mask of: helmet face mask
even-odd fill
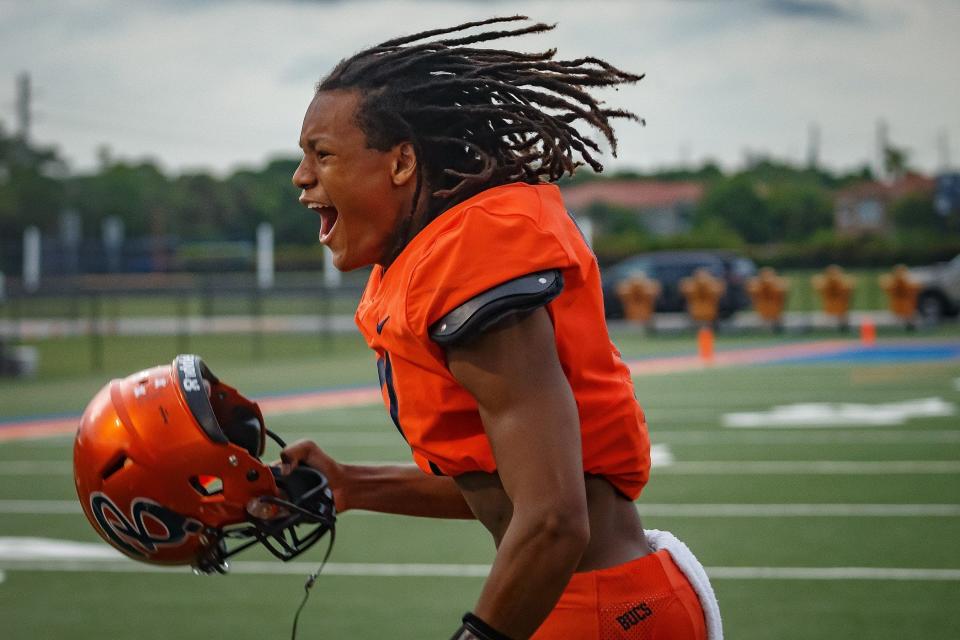
[[[180,354],[171,365],[155,367],[107,384],[91,401],[81,419],[74,446],[74,476],[78,495],[88,520],[102,538],[130,558],[154,564],[191,565],[200,572],[225,572],[227,558],[259,542],[281,560],[291,560],[317,542],[335,523],[335,510],[331,491],[322,473],[302,466],[286,477],[261,461],[268,435],[283,445],[281,440],[265,428],[260,408],[214,376],[198,356]]]

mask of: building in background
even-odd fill
[[[894,224],[891,215],[891,206],[901,198],[911,195],[929,195],[933,193],[936,183],[934,179],[917,174],[909,173],[891,183],[877,182],[865,182],[853,185],[837,192],[834,201],[834,227],[837,234],[849,235],[886,234],[893,230]]]
[[[673,182],[650,180],[617,179],[613,180],[598,180],[562,188],[564,201],[568,208],[579,216],[588,215],[599,207],[606,206],[635,212],[642,226],[651,234],[657,236],[668,236],[688,232],[692,228],[694,211],[704,192],[703,185],[693,182]]]

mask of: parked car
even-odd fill
[[[622,318],[624,314],[622,304],[616,292],[617,285],[626,279],[642,275],[658,281],[662,287],[654,309],[658,312],[683,312],[686,308],[686,301],[680,289],[681,280],[691,275],[699,268],[706,268],[711,274],[725,281],[726,290],[718,305],[720,318],[727,318],[737,311],[751,307],[746,285],[747,280],[756,274],[757,268],[752,260],[731,251],[699,250],[695,251],[661,251],[634,255],[602,271],[602,284],[606,317],[611,318]]]
[[[910,268],[910,274],[921,286],[918,298],[918,312],[921,316],[930,321],[937,321],[943,318],[957,316],[960,311],[960,254],[948,262],[926,267]]]

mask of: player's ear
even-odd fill
[[[391,170],[391,177],[392,181],[395,186],[402,186],[415,179],[417,167],[417,159],[414,147],[411,142],[402,142],[392,149],[393,156]]]

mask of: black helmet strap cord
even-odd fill
[[[327,563],[333,550],[333,544],[337,538],[337,529],[335,520],[329,523],[330,541],[327,545],[327,552],[323,555],[323,559],[316,571],[307,576],[307,580],[303,584],[303,598],[293,616],[293,626],[290,630],[290,640],[297,640],[297,626],[300,622],[300,616],[310,597],[310,592]],[[266,428],[267,435],[275,442],[282,447],[286,447],[287,443],[279,436]],[[307,516],[313,515],[301,507],[287,503],[286,507]],[[269,502],[286,502],[274,499],[268,499]]]
[[[287,446],[285,441],[278,435],[274,432],[269,429],[264,428],[266,435],[268,436],[282,448],[284,448]]]
[[[330,537],[328,548],[320,565],[316,571],[308,575],[304,585],[304,595],[295,613],[292,626],[291,640],[296,640],[297,630],[300,615],[309,597],[311,589],[326,565],[331,554],[335,539],[335,526],[331,526],[329,531]]]
[[[331,554],[335,541],[336,530],[335,521],[327,523],[329,527],[329,540],[328,547],[321,563],[316,571],[308,575],[304,585],[304,595],[299,605],[296,610],[293,620],[291,634],[291,640],[296,640],[297,630],[300,616],[309,598],[311,590],[320,574],[325,567]],[[281,447],[286,447],[286,443],[276,434],[269,429],[265,429],[267,435]],[[308,516],[312,515],[300,507],[292,504],[286,504],[287,508],[291,508]]]

